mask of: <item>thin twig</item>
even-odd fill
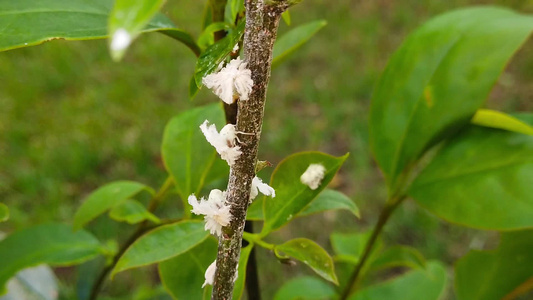
[[[362,255],[359,261],[349,279],[343,291],[339,300],[346,300],[354,289],[357,284],[358,279],[361,272],[372,252],[374,246],[385,225],[389,219],[392,214],[402,201],[406,197],[400,197],[398,198],[394,198],[390,201],[388,201],[386,205],[379,215],[378,221],[374,228],[370,237],[366,244]]]

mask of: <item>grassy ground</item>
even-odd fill
[[[172,116],[190,107],[217,100],[205,90],[191,103],[187,97],[188,82],[194,66],[194,57],[189,50],[163,35],[147,33],[137,41],[122,63],[113,63],[110,59],[104,41],[73,42],[55,41],[41,46],[0,53],[0,200],[8,205],[12,212],[12,220],[0,225],[0,230],[8,231],[47,221],[71,221],[73,213],[87,193],[104,183],[120,179],[136,180],[157,187],[166,177],[160,160],[159,147],[164,125]],[[362,210],[362,220],[356,221],[347,215],[326,215],[300,221],[279,233],[279,238],[305,236],[314,238],[327,245],[329,232],[335,229],[366,228],[373,223],[384,197],[383,180],[368,151],[367,136],[367,114],[374,83],[394,50],[408,33],[432,16],[451,9],[473,4],[498,4],[533,13],[533,1],[410,0],[348,1],[306,0],[291,11],[293,25],[319,19],[327,19],[328,25],[299,52],[273,72],[268,98],[260,156],[275,164],[291,153],[304,150],[319,150],[337,155],[352,152],[349,160],[335,182],[336,187],[350,195]],[[464,254],[472,240],[492,241],[490,234],[461,229],[445,224],[408,202],[395,216],[388,227],[386,239],[416,246],[428,257],[444,259],[449,262]],[[528,83],[533,79],[533,57],[529,54],[533,47],[531,40],[518,54],[495,88],[487,106],[508,111],[532,110],[533,91]],[[180,26],[197,36],[200,30],[199,20],[204,2],[189,1],[183,9],[183,1],[168,1],[165,11]],[[268,286],[267,295],[271,295],[277,284],[297,272],[292,270],[279,277],[277,273],[267,272],[263,280],[275,283]],[[279,32],[286,32],[290,28],[283,24]],[[309,222],[318,226],[309,229]],[[104,235],[113,236],[114,230]]]

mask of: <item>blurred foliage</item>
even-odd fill
[[[72,221],[74,211],[88,193],[97,187],[118,179],[135,180],[155,187],[162,184],[166,177],[159,149],[165,124],[176,114],[194,106],[217,101],[203,88],[192,103],[188,98],[188,88],[196,57],[186,47],[161,34],[152,33],[139,37],[120,64],[111,62],[105,40],[77,42],[55,41],[39,46],[0,53],[0,201],[10,206],[10,220],[0,224],[0,231],[9,231],[48,221]],[[336,1],[306,0],[304,4],[291,8],[291,26],[281,23],[280,35],[295,26],[318,19],[325,19],[329,24],[298,52],[273,71],[259,158],[277,164],[286,155],[303,150],[318,150],[337,155],[351,152],[346,164],[331,184],[354,198],[363,213],[357,227],[363,229],[374,223],[377,211],[385,199],[383,180],[369,153],[367,128],[368,108],[373,86],[389,57],[408,33],[434,15],[452,9],[475,4],[497,4],[525,12],[533,13],[533,0],[425,0],[377,1],[343,0]],[[469,247],[479,248],[494,244],[494,234],[455,227],[443,223],[408,201],[397,211],[386,230],[386,240],[415,246],[428,258],[439,258],[449,262],[465,254]],[[533,56],[531,39],[515,57],[492,91],[487,107],[506,111],[533,110],[533,91],[527,82],[533,80]],[[327,246],[329,238],[324,232],[354,228],[354,218],[347,211],[302,218],[278,233],[280,241],[303,235]],[[168,1],[163,10],[176,24],[198,36],[204,1]],[[265,287],[265,295],[272,296],[282,282],[300,272],[310,273],[303,268],[283,267],[284,274],[274,273],[277,266],[260,265],[261,281],[272,283]],[[92,226],[100,238],[110,238],[125,227],[111,222],[104,215]],[[175,194],[161,210],[176,211],[179,205]],[[145,277],[154,277],[143,270],[120,278]],[[112,294],[130,291],[131,286],[115,286]],[[317,231],[308,225],[310,219],[324,231]],[[259,249],[259,256],[271,255]]]

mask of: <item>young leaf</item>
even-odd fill
[[[107,30],[108,16],[111,10],[112,2],[107,0],[71,0],[67,1],[59,0],[48,0],[46,1],[0,1],[0,9],[2,16],[0,23],[0,27],[4,28],[0,37],[0,51],[36,45],[56,39],[75,40],[84,40],[108,38]],[[169,19],[158,13],[141,32],[159,31],[183,43],[198,55],[199,49],[190,34],[178,29]]]
[[[301,152],[290,156],[281,162],[273,172],[270,185],[275,189],[277,197],[264,201],[264,207],[265,223],[263,228],[263,232],[268,232],[279,228],[287,223],[302,210],[327,186],[348,156],[348,154],[341,157],[335,157],[319,152]],[[310,164],[320,164],[324,166],[326,171],[322,180],[318,188],[314,190],[301,182],[300,177],[306,171]]]
[[[456,277],[455,280],[455,286],[456,294],[459,300],[481,299],[488,300],[511,299],[518,299],[519,293],[518,288],[533,278],[533,230],[522,231],[503,233],[500,245],[497,249],[489,251],[471,251],[457,262],[455,268]]]
[[[217,253],[217,241],[213,238],[207,238],[204,242],[185,252],[171,259],[160,262],[158,267],[161,280],[165,288],[174,299],[202,299],[205,290],[201,288],[205,280],[204,275],[210,264],[216,259]]]
[[[492,110],[484,109],[479,109],[475,114],[470,122],[476,125],[501,129],[529,135],[533,135],[533,127],[525,123],[514,117],[504,113]]]
[[[197,61],[195,69],[195,80],[198,87],[202,87],[202,79],[207,75],[213,72],[226,57],[230,54],[234,47],[240,40],[244,32],[245,22],[244,20],[239,23],[235,29],[230,32],[227,36],[209,47],[201,54]]]
[[[426,261],[420,252],[414,248],[400,245],[395,246],[391,247],[376,255],[376,256],[369,265],[369,270],[374,271],[394,267],[407,267],[415,269],[424,269],[426,265]]]
[[[250,254],[254,246],[253,244],[249,244],[249,245],[241,249],[241,252],[239,260],[238,269],[238,276],[234,286],[233,295],[233,299],[241,299],[245,288],[246,272],[247,265]]]
[[[533,136],[501,130],[473,126],[448,141],[436,155],[431,162],[417,177],[408,192],[419,204],[438,216],[448,221],[470,227],[494,230],[514,230],[533,227],[533,194],[531,190],[531,178],[533,178]],[[533,125],[533,115],[530,115],[530,120]]]
[[[287,57],[298,49],[302,46],[314,35],[328,23],[324,20],[318,20],[301,25],[292,29],[288,32],[279,38],[276,42],[273,49],[273,56],[272,67],[275,68],[284,61]]]
[[[130,224],[135,224],[145,220],[149,220],[156,224],[160,223],[159,218],[151,213],[139,202],[131,199],[127,199],[110,210],[109,215],[112,219],[120,222],[124,221]]]
[[[391,280],[375,285],[369,287],[358,291],[349,298],[349,300],[384,299],[407,300],[417,299],[432,300],[437,300],[441,298],[446,286],[446,271],[443,265],[435,260],[428,263],[426,270],[414,270]]]
[[[7,206],[3,203],[0,203],[0,222],[4,222],[8,220],[9,218],[9,210]]]
[[[308,276],[304,276],[293,279],[285,283],[277,292],[274,297],[274,300],[313,300],[334,299],[336,294],[335,290],[332,286],[317,278]]]
[[[226,22],[230,24],[234,24],[237,18],[237,15],[243,11],[244,11],[244,0],[228,0],[226,4],[225,11],[225,18]]]
[[[78,264],[92,258],[101,253],[102,248],[98,240],[88,232],[81,230],[74,233],[70,225],[60,224],[46,224],[32,227],[13,233],[0,242],[0,295],[5,291],[5,283],[20,270],[29,267],[45,263],[54,266],[66,266]]]
[[[160,9],[163,5],[165,1],[163,0],[115,0],[114,6],[109,17],[109,24],[108,31],[111,38],[109,43],[112,57],[117,61],[121,59],[132,40],[137,37],[145,26]],[[118,40],[121,38],[120,33],[125,33],[124,40]]]
[[[186,111],[170,120],[165,129],[163,137],[162,148],[162,155],[164,164],[168,172],[174,179],[177,191],[182,199],[186,199],[190,194],[199,192],[206,182],[206,178],[210,172],[215,161],[220,159],[216,153],[215,149],[207,142],[199,127],[205,120],[209,120],[210,123],[217,124],[219,131],[224,123],[225,125],[223,112],[219,104],[213,104]],[[226,175],[230,173],[226,165]]]
[[[334,264],[332,259],[326,251],[322,247],[311,240],[303,238],[297,238],[284,243],[284,244],[275,246],[274,250],[277,256],[282,256],[287,255],[302,262],[310,267],[319,275],[325,279],[338,285],[338,281],[334,269]]]
[[[290,26],[291,24],[291,18],[290,11],[287,9],[286,11],[282,13],[282,18],[286,25]]]
[[[96,217],[140,192],[146,190],[153,193],[151,189],[143,184],[130,181],[116,181],[99,188],[84,199],[84,202],[75,214],[73,224],[75,230],[79,229]]]
[[[222,30],[228,30],[232,27],[229,24],[221,22],[215,22],[217,23],[212,23],[207,27],[204,30],[198,38],[197,43],[201,49],[205,49],[206,48],[214,43],[214,33],[219,31]]]
[[[190,220],[162,226],[151,231],[142,236],[132,244],[120,258],[110,276],[125,270],[151,264],[169,259],[185,252],[199,244],[207,238],[209,234],[204,228],[204,221],[194,221]]]
[[[359,210],[353,201],[341,192],[325,188],[317,197],[313,199],[309,205],[296,215],[296,217],[300,217],[331,210],[346,210],[351,212],[359,218]],[[262,197],[257,199],[256,199],[248,209],[247,214],[247,219],[256,221],[264,219],[262,208],[263,208],[263,201],[267,198]]]
[[[533,29],[533,17],[518,14],[506,9],[493,7],[476,7],[446,13],[431,20],[408,37],[401,47],[392,57],[376,86],[371,105],[370,120],[370,140],[372,150],[380,167],[385,175],[390,192],[396,192],[400,180],[399,176],[417,160],[428,148],[467,125],[476,111],[483,103],[501,72],[511,57],[528,37]]]

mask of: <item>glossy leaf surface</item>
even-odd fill
[[[286,255],[302,262],[310,267],[319,275],[325,279],[338,285],[338,281],[334,270],[334,266],[332,258],[329,255],[322,247],[309,239],[301,238],[297,238],[280,245],[277,245],[274,249],[279,257]]]
[[[479,299],[488,300],[511,299],[523,299],[517,297],[520,293],[520,286],[526,291],[532,288],[533,272],[533,230],[503,233],[501,243],[497,249],[488,251],[480,251],[474,250],[470,252],[456,263],[455,271],[456,275],[455,282],[456,294],[459,300]]]
[[[216,160],[220,160],[215,150],[206,140],[199,127],[206,119],[212,124],[216,124],[219,131],[224,125],[224,115],[219,103],[188,110],[170,120],[165,129],[162,144],[162,155],[165,166],[168,171],[174,179],[177,191],[182,199],[186,199],[191,193],[198,193],[206,182],[206,177],[214,174],[209,174]],[[226,177],[229,173],[229,167],[224,170]]]
[[[202,87],[202,79],[207,75],[213,72],[219,65],[231,52],[234,47],[240,40],[244,32],[245,22],[241,21],[227,36],[209,47],[201,54],[197,61],[195,69],[195,76],[194,74],[195,81],[198,87]]]
[[[113,1],[105,0],[43,0],[39,1],[25,0],[0,0],[0,9],[2,16],[0,23],[2,30],[0,37],[0,51],[35,45],[56,39],[77,40],[99,39],[108,37],[108,17],[112,8]],[[199,54],[199,50],[190,34],[180,30],[165,16],[158,14],[148,23],[142,32],[160,31],[173,38],[182,42],[194,52]]]
[[[132,244],[120,258],[112,272],[112,276],[117,273],[129,269],[147,265],[169,259],[185,252],[199,244],[207,238],[209,234],[204,228],[204,221],[183,221],[177,223],[161,226],[143,235]]]
[[[485,109],[479,109],[473,117],[471,122],[476,125],[507,130],[510,131],[531,135],[533,135],[533,127],[522,121],[510,115],[497,111]]]
[[[201,288],[205,280],[204,274],[211,263],[216,259],[217,253],[217,241],[213,238],[208,238],[202,243],[186,252],[179,255],[171,259],[159,263],[159,273],[161,280],[167,291],[171,294],[174,299],[182,300],[193,299],[202,299],[205,290]]]
[[[371,105],[370,122],[370,137],[371,147],[377,161],[385,175],[390,191],[397,191],[401,173],[413,164],[428,148],[467,125],[478,108],[482,105],[503,69],[511,57],[525,41],[533,29],[533,17],[518,14],[506,9],[494,7],[475,7],[446,13],[431,20],[410,35],[391,59],[376,86]]]
[[[317,278],[308,276],[296,278],[285,283],[277,292],[274,297],[274,300],[315,300],[334,299],[336,294],[335,290],[332,286]]]
[[[97,189],[84,199],[83,203],[76,213],[73,220],[74,229],[79,229],[96,217],[140,192],[143,190],[153,191],[151,189],[143,184],[131,181],[116,181],[108,184]]]
[[[263,232],[271,231],[279,228],[287,223],[310,203],[329,183],[340,168],[348,156],[348,154],[341,157],[335,157],[319,152],[301,152],[288,157],[281,162],[273,172],[270,184],[276,191],[276,197],[271,199],[264,200],[264,209],[265,223],[263,228]],[[326,170],[323,180],[317,189],[313,190],[305,184],[301,183],[300,178],[302,174],[306,171],[310,164],[320,164],[324,166]]]
[[[278,39],[274,45],[273,52],[273,56],[272,67],[275,68],[291,55],[293,53],[302,46],[308,41],[321,29],[328,23],[324,20],[320,20],[316,21],[313,21],[299,26],[292,29],[283,35]],[[288,10],[286,13],[288,14]]]
[[[345,210],[349,211],[358,217],[360,217],[358,208],[354,202],[344,194],[341,192],[325,188],[317,197],[312,200],[310,204],[303,209],[296,217],[300,217],[331,210]],[[255,200],[249,208],[247,214],[247,220],[263,220],[264,218],[262,209],[264,200],[269,201],[270,198],[261,197]]]
[[[114,220],[122,222],[122,221],[126,222],[130,224],[135,224],[145,220],[148,220],[154,223],[160,223],[160,219],[151,213],[139,202],[135,200],[128,199],[116,206],[110,210],[109,215]]]
[[[437,261],[428,262],[427,269],[419,270],[414,270],[391,280],[375,285],[369,287],[358,291],[348,299],[353,300],[366,300],[383,299],[406,300],[418,299],[431,300],[438,300],[443,296],[446,285],[446,271],[443,265]]]
[[[471,227],[496,230],[513,230],[533,227],[533,195],[531,188],[531,178],[533,178],[533,136],[506,131],[475,126],[471,127],[452,139],[440,149],[429,165],[421,172],[413,183],[409,193],[419,204],[438,216],[451,222]],[[533,124],[533,119],[530,114],[528,123]]]
[[[94,257],[102,252],[102,248],[98,240],[88,232],[81,230],[74,232],[71,226],[63,224],[45,224],[29,228],[13,233],[0,242],[0,294],[5,291],[5,285],[9,278],[16,274],[19,270],[45,263],[54,266],[66,266],[78,264]]]

